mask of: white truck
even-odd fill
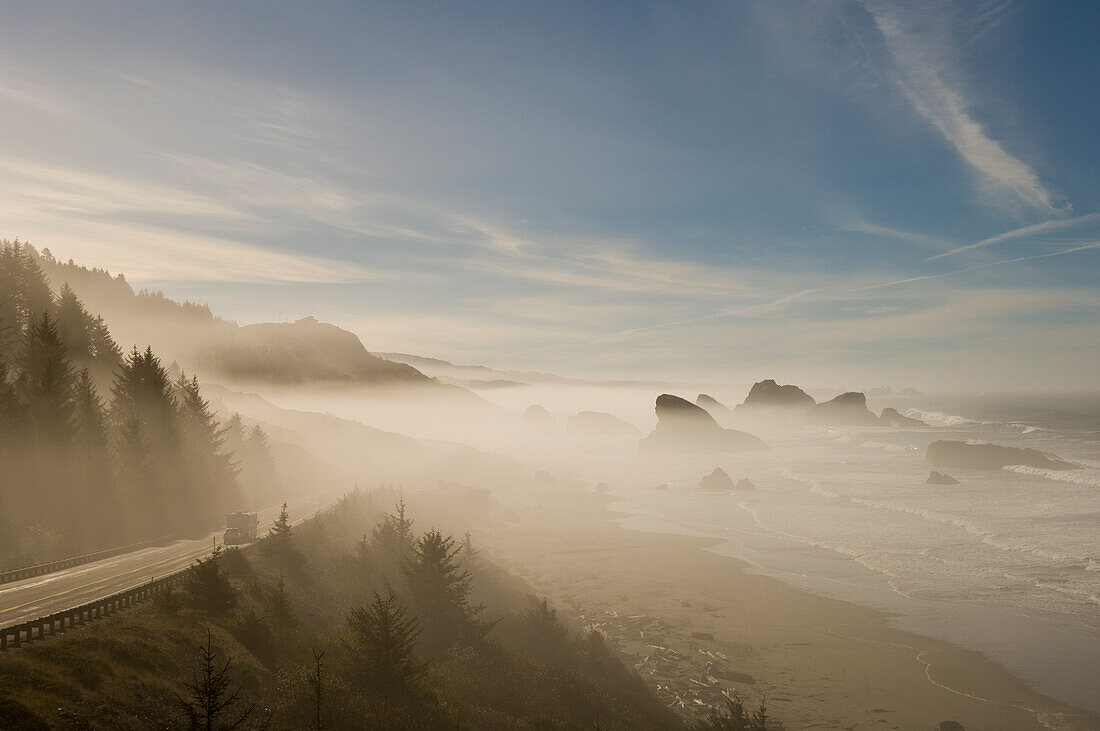
[[[224,545],[238,545],[256,541],[258,528],[258,519],[256,514],[241,509],[227,515],[227,527],[224,534]]]

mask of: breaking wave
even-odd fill
[[[910,418],[916,418],[934,427],[953,427],[973,425],[977,423],[974,421],[961,416],[945,414],[940,412],[932,411],[923,411],[918,409],[910,408],[905,411],[904,415]]]
[[[1002,468],[1006,471],[1041,477],[1052,480],[1062,482],[1086,486],[1100,487],[1100,478],[1093,476],[1064,471],[1051,470],[1023,465],[1010,465]]]

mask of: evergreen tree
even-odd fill
[[[119,519],[106,422],[106,409],[87,368],[82,368],[74,387],[74,456],[82,475],[72,489],[76,504],[69,509],[70,535],[75,539],[94,543],[97,535],[118,535],[122,528]]]
[[[231,691],[229,673],[233,666],[232,660],[228,658],[223,662],[218,661],[209,629],[207,643],[200,647],[199,663],[190,682],[184,683],[191,697],[181,701],[190,731],[231,731],[242,726],[254,710],[254,705],[247,706],[232,722],[220,720],[240,701],[241,687]]]
[[[411,602],[424,631],[422,640],[425,651],[432,655],[458,643],[470,643],[480,638],[489,628],[476,618],[484,608],[470,605],[468,598],[471,587],[472,577],[462,566],[458,558],[461,548],[456,546],[453,537],[445,537],[434,528],[417,540],[410,557],[403,562],[403,572],[409,589]]]
[[[54,319],[46,312],[28,330],[24,338],[24,345],[18,361],[19,373],[17,383],[23,400],[27,405],[27,428],[40,447],[63,448],[68,446],[73,436],[73,387],[75,380],[70,360]]]
[[[20,422],[20,403],[10,379],[9,369],[4,359],[0,356],[0,456],[4,451],[4,447],[12,445],[10,440],[14,437],[16,425]]]
[[[757,709],[750,714],[746,709],[742,700],[736,696],[726,698],[726,705],[725,709],[712,708],[709,715],[705,718],[697,721],[691,728],[695,731],[767,731],[768,718],[764,699],[760,704]]]
[[[546,598],[536,599],[533,605],[522,613],[522,628],[527,647],[534,656],[552,664],[565,665],[571,655],[572,644],[569,631],[558,619],[556,611],[550,607]]]
[[[293,541],[293,534],[286,502],[284,503],[278,516],[261,545],[265,552],[286,567],[297,567],[301,560],[301,556],[295,547]]]
[[[208,557],[196,559],[189,570],[185,587],[193,606],[216,615],[226,614],[236,603],[236,592],[221,564],[222,550],[219,546]]]
[[[348,673],[353,684],[365,690],[386,696],[400,695],[411,690],[423,675],[424,667],[414,659],[414,648],[420,631],[415,620],[408,617],[406,609],[397,605],[397,597],[391,592],[386,598],[375,592],[373,603],[367,606],[353,609],[347,618],[349,635],[345,642]]]
[[[236,480],[236,469],[232,463],[232,455],[225,450],[224,430],[220,428],[208,401],[201,394],[197,377],[188,378],[181,372],[176,383],[176,391],[181,424],[181,432],[187,467],[193,483],[200,486],[206,508],[203,515],[209,522],[239,501],[239,492]]]
[[[93,323],[92,319],[67,282],[62,288],[58,296],[56,308],[56,317],[60,336],[71,357],[86,364],[92,360],[91,333]]]
[[[11,303],[4,298],[3,294],[0,294],[0,360],[10,361],[15,356],[19,342],[19,332],[15,323],[11,307]]]
[[[112,337],[102,316],[98,316],[92,321],[89,331],[90,355],[92,359],[92,367],[96,377],[106,379],[112,376],[115,371],[122,363],[122,352]],[[101,383],[109,382],[104,379]]]
[[[245,432],[241,450],[242,474],[246,487],[254,498],[267,499],[281,492],[267,435],[261,426],[257,424]]]
[[[395,513],[389,515],[380,523],[372,529],[372,545],[387,556],[402,561],[412,549],[414,541],[412,531],[413,520],[407,516],[406,506],[402,497],[397,504]]]
[[[134,520],[144,535],[159,535],[193,527],[198,523],[197,517],[199,496],[190,480],[182,449],[178,409],[166,371],[150,348],[141,353],[135,347],[118,370],[112,390],[110,418],[115,430],[120,475],[123,479],[121,490],[128,504],[135,507]]]
[[[225,424],[223,432],[227,451],[231,452],[239,458],[242,454],[244,443],[244,427],[239,413],[234,413]]]
[[[16,239],[13,243],[5,242],[0,243],[0,300],[5,301],[8,305],[12,314],[12,321],[18,332],[23,332],[33,323],[38,321],[53,309],[53,300],[46,278],[38,265],[33,251],[30,246]]]
[[[310,693],[310,701],[314,708],[313,730],[320,731],[324,728],[322,718],[324,695],[324,668],[323,659],[325,654],[324,650],[318,652],[315,648],[312,652],[313,658],[313,667],[307,672],[306,680]]]

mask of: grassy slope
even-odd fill
[[[347,612],[390,584],[401,592],[400,577],[359,553],[359,541],[393,501],[393,494],[362,495],[296,528],[295,545],[305,558],[299,567],[280,565],[256,546],[222,560],[237,590],[237,605],[223,617],[185,606],[171,614],[163,602],[146,604],[45,641],[0,655],[0,728],[136,728],[184,728],[179,699],[196,666],[197,649],[210,629],[215,647],[235,663],[230,675],[245,704],[257,704],[250,722],[256,728],[266,719],[273,728],[306,728],[312,713],[305,676],[313,649],[324,649],[327,679],[325,713],[328,728],[380,727],[388,723],[377,718],[371,702],[342,678],[343,650],[340,637]],[[426,717],[414,721],[415,710],[404,715],[407,725],[455,728],[592,728],[598,716],[602,728],[676,728],[680,724],[596,637],[555,644],[533,635],[521,613],[532,602],[526,584],[479,557],[468,561],[475,577],[476,600],[487,605],[486,615],[498,622],[487,641],[475,648],[459,647],[431,660],[423,698]],[[273,620],[273,601],[283,576],[295,619],[280,628]],[[277,631],[276,652],[264,631]]]

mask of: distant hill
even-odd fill
[[[353,333],[310,317],[291,323],[270,323],[242,326],[215,316],[206,305],[173,301],[160,292],[134,291],[123,275],[58,260],[46,249],[35,255],[54,292],[68,283],[92,314],[102,314],[110,322],[117,341],[123,348],[152,346],[166,361],[176,361],[188,371],[198,371],[205,377],[240,384],[269,384],[290,385],[316,383],[358,385],[439,385],[412,366],[393,362],[370,353]]]
[[[231,338],[202,354],[203,365],[214,372],[238,381],[258,380],[276,383],[292,384],[321,381],[354,384],[429,384],[431,380],[412,366],[383,359],[368,352],[356,335],[339,327],[308,317],[292,323],[263,323],[238,328]]]

